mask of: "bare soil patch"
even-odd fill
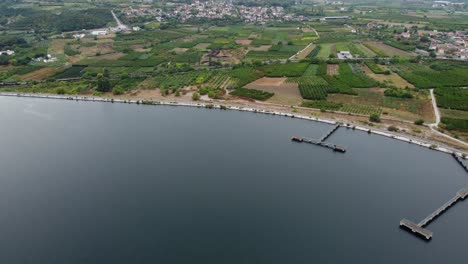
[[[252,87],[246,87],[256,89],[255,87],[272,86],[279,86],[283,84],[286,80],[288,78],[279,78],[263,77],[247,85]]]
[[[54,75],[55,74],[60,70],[59,68],[51,67],[45,67],[40,69],[21,76],[21,79],[24,80],[34,80],[38,81],[43,80]]]
[[[375,47],[383,52],[387,55],[391,57],[396,56],[405,57],[409,57],[413,56],[411,53],[401,50],[385,44],[381,42],[365,42]]]
[[[275,95],[266,101],[268,102],[286,105],[299,105],[302,101],[302,99],[297,83],[287,83],[285,82],[287,78],[272,78],[264,77],[246,85],[246,88],[254,89],[274,93]]]
[[[251,44],[252,42],[252,40],[248,39],[237,39],[239,40],[235,40],[235,43],[239,45],[243,45],[247,46]]]
[[[252,47],[252,46],[247,49],[250,51],[267,51],[273,46],[271,45],[263,45],[256,47]]]
[[[67,42],[67,40],[61,39],[54,39],[51,43],[50,47],[49,48],[49,53],[54,54],[60,54],[60,55],[64,54],[64,48]]]
[[[200,43],[196,45],[193,48],[193,49],[204,50],[208,48],[211,44],[209,43]]]
[[[337,64],[327,64],[327,75],[338,75],[339,65]]]
[[[178,54],[182,54],[189,50],[188,48],[175,48],[171,50]]]
[[[144,45],[132,45],[131,47],[134,51],[139,52],[146,52],[151,50],[150,48],[146,48],[146,46]]]

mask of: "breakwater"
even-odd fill
[[[228,105],[203,103],[181,102],[149,101],[138,99],[118,99],[89,96],[73,96],[63,95],[41,94],[20,93],[4,92],[0,92],[0,96],[19,97],[49,99],[70,100],[95,102],[119,103],[153,105],[178,106],[206,108],[226,110],[232,110],[281,116],[306,120],[336,125],[340,123],[336,121],[327,119],[291,113],[246,107]],[[357,125],[343,125],[340,126],[366,132],[370,134],[374,134],[402,141],[445,153],[461,156],[466,153],[444,146],[440,146],[407,136],[396,135],[379,129],[369,129],[369,128]]]

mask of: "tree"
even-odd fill
[[[96,90],[100,92],[107,92],[111,91],[112,87],[112,86],[108,78],[104,77],[98,77],[97,86]]]
[[[200,95],[196,92],[194,94],[193,92],[192,99],[192,100],[196,101],[200,99]]]
[[[369,118],[369,121],[379,123],[381,121],[380,116],[379,114],[373,113],[375,114],[371,114]]]

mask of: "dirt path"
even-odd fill
[[[437,130],[438,126],[440,123],[441,118],[440,116],[440,112],[437,106],[436,99],[434,95],[433,89],[430,89],[430,91],[431,99],[434,110],[435,118],[436,118],[436,122],[431,124],[428,124],[429,128],[435,133],[439,135],[450,139],[466,146],[468,146],[468,143],[467,143],[463,141],[452,137],[446,134],[442,133]]]

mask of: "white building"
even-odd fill
[[[4,51],[0,51],[0,55],[5,55],[10,56],[15,54],[15,52],[11,50],[8,50]]]
[[[351,59],[353,58],[352,54],[348,51],[342,51],[338,53],[337,54],[338,58],[341,59]]]
[[[108,34],[108,31],[106,30],[95,30],[97,31],[92,31],[91,33],[93,36],[106,35]]]

